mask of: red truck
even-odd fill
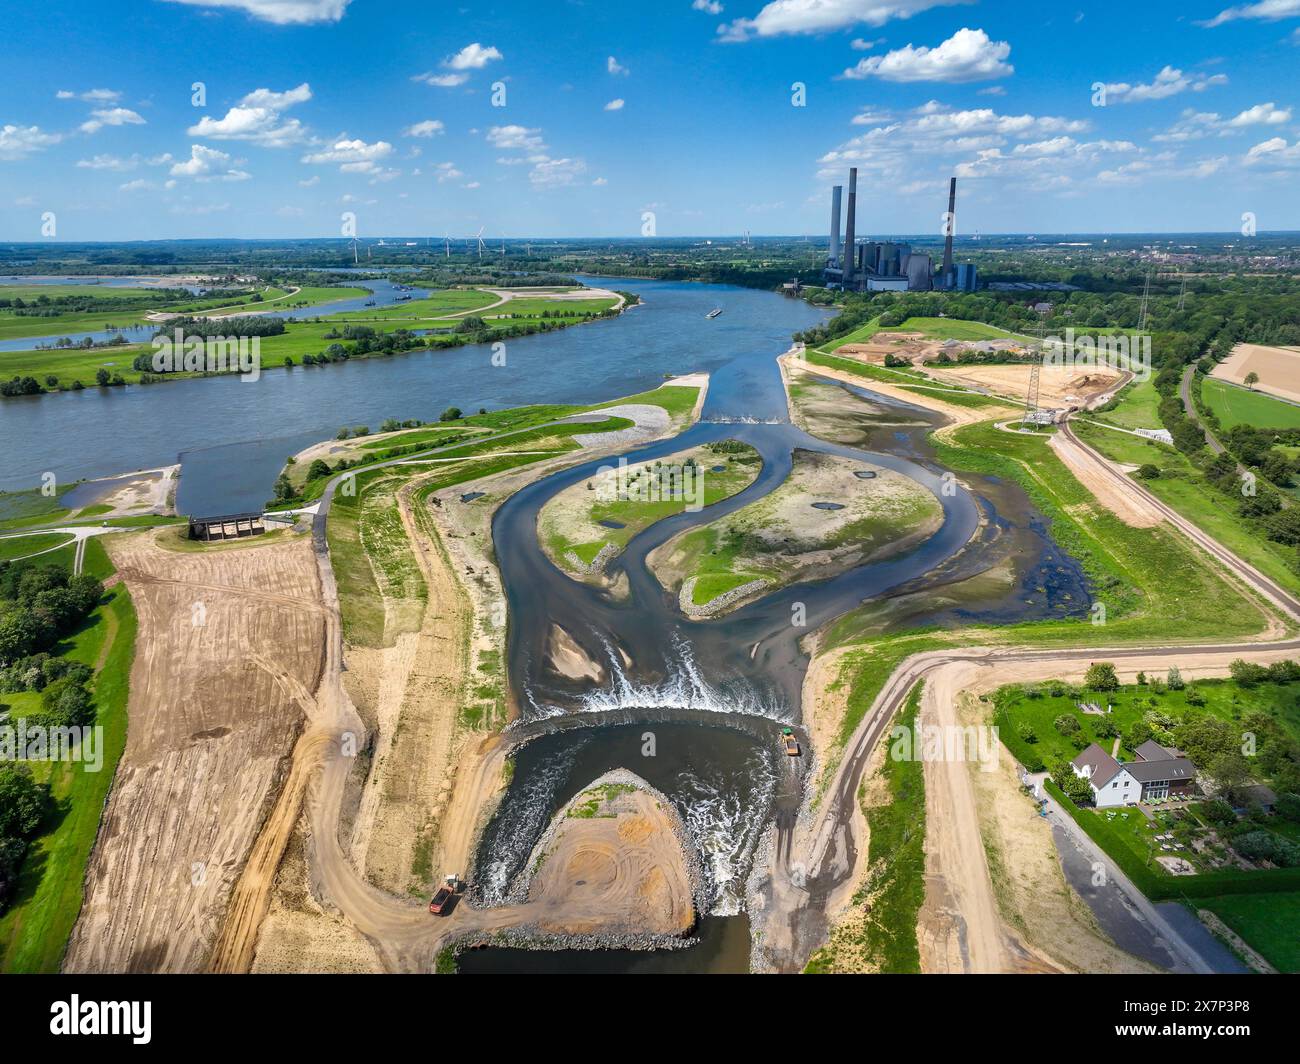
[[[444,885],[437,890],[429,905],[429,913],[436,915],[445,915],[449,913],[454,903],[454,899],[457,895],[459,886],[458,878],[454,875],[448,875]]]

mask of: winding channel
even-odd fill
[[[716,926],[719,919],[744,916],[746,884],[758,844],[773,821],[789,828],[798,813],[810,758],[788,759],[776,741],[780,725],[801,726],[800,694],[808,660],[800,640],[863,603],[925,580],[970,547],[978,552],[977,534],[995,512],[991,503],[918,456],[932,417],[905,404],[888,403],[921,427],[891,436],[909,456],[827,442],[792,425],[779,369],[772,353],[735,358],[713,375],[700,421],[680,435],[623,454],[630,466],[709,442],[732,438],[751,445],[763,459],[762,473],[743,492],[698,511],[678,513],[639,532],[607,570],[627,577],[624,597],[573,580],[555,567],[538,545],[539,511],[553,496],[619,459],[601,458],[553,474],[514,493],[493,517],[493,544],[509,604],[508,673],[521,718],[508,730],[517,747],[513,780],[479,845],[472,891],[476,905],[505,904],[533,846],[555,811],[591,780],[612,768],[626,766],[674,800],[703,859],[711,897],[701,934],[700,967],[718,969],[736,961],[739,935]],[[788,585],[715,620],[690,620],[649,569],[646,556],[671,537],[754,503],[781,485],[791,473],[796,448],[855,459],[902,473],[930,491],[943,508],[943,523],[931,537],[905,554],[860,566],[836,577]],[[564,680],[546,665],[550,625],[560,625],[605,672],[603,684]],[[488,951],[465,958],[470,971],[505,970],[519,965],[517,951]],[[582,970],[610,970],[611,960],[573,953],[566,960]],[[1080,573],[1072,571],[1077,610],[1087,607]],[[1036,537],[1037,561],[1053,549],[1045,534]],[[851,387],[845,390],[878,404],[881,398]],[[805,625],[792,624],[796,603],[803,607]],[[627,953],[626,967],[644,968],[644,961]],[[1023,617],[1030,608],[1012,601],[1010,609]]]

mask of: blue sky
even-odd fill
[[[659,234],[821,234],[828,226],[829,187],[860,167],[860,234],[937,231],[948,176],[960,175],[960,232],[1237,231],[1250,211],[1261,230],[1300,229],[1300,0],[1272,0],[1225,7],[1223,0],[1151,0],[1068,5],[1003,0],[963,3],[910,0],[672,0],[612,3],[595,0],[457,4],[371,0],[7,0],[4,84],[0,85],[0,240],[40,240],[43,214],[52,211],[60,241],[192,237],[336,237],[348,211],[363,238],[388,235],[637,236],[649,210]]]

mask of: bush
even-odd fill
[[[1061,734],[1067,736],[1078,734],[1081,730],[1081,726],[1078,720],[1073,714],[1065,713],[1057,717],[1053,723],[1054,728]]]
[[[1137,474],[1141,479],[1148,480],[1158,479],[1161,475],[1160,469],[1152,464],[1148,463],[1143,465],[1138,469]]]

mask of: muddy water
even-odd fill
[[[747,878],[758,844],[774,819],[787,823],[797,810],[808,758],[789,759],[779,750],[779,726],[800,723],[799,692],[808,661],[799,643],[805,635],[848,615],[866,631],[993,618],[1009,621],[1081,612],[1089,602],[1081,571],[1051,542],[1045,523],[1016,486],[964,476],[970,489],[944,476],[924,438],[939,420],[927,412],[847,386],[862,403],[853,446],[814,438],[790,424],[775,356],[780,347],[736,355],[714,374],[701,422],[679,437],[628,453],[629,464],[656,459],[681,448],[728,438],[747,442],[763,456],[763,471],[751,486],[730,500],[659,522],[635,537],[609,570],[627,576],[624,598],[571,581],[548,561],[536,542],[537,511],[557,492],[590,476],[604,462],[592,462],[544,479],[516,493],[497,511],[492,533],[512,615],[507,659],[522,718],[512,732],[520,742],[514,776],[477,856],[474,890],[481,905],[508,899],[528,855],[555,811],[584,785],[610,768],[626,767],[646,778],[676,802],[708,871],[705,924],[709,936],[735,935],[716,926],[742,919]],[[795,584],[710,622],[688,621],[646,567],[647,554],[681,530],[705,523],[765,496],[788,476],[796,447],[840,455],[904,473],[932,492],[944,510],[943,524],[932,537],[907,553],[828,579]],[[547,667],[546,638],[551,624],[559,624],[606,672],[604,684],[566,680]],[[633,970],[647,961],[635,954],[590,955],[563,951],[546,955],[542,970]],[[672,951],[672,970],[720,970],[728,953],[712,949]],[[511,971],[516,951],[484,950],[466,958],[466,971]],[[642,749],[647,735],[655,740],[653,757]]]

